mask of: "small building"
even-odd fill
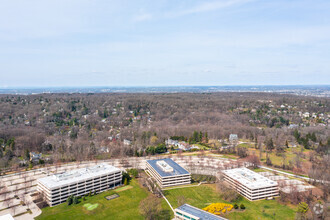
[[[230,134],[229,137],[229,141],[232,142],[238,141],[238,135],[236,134]]]
[[[299,127],[299,125],[295,124],[290,124],[288,128],[291,129],[295,129]]]
[[[310,113],[309,112],[305,112],[305,113],[301,115],[306,118],[310,117]]]
[[[124,145],[131,145],[133,143],[129,140],[127,139],[123,139],[125,140],[123,141]]]
[[[179,144],[179,141],[177,140],[173,140],[169,138],[170,139],[165,140],[165,144],[169,146],[176,146],[176,148]]]
[[[39,162],[39,161],[42,157],[42,153],[39,154],[34,152],[30,152],[30,161],[33,162]]]
[[[191,184],[191,174],[186,170],[171,159],[169,158],[164,158],[166,159],[147,160],[146,163],[146,171],[154,178],[157,183],[161,188],[179,185]]]
[[[190,205],[189,204],[185,204],[175,209],[175,219],[182,220],[226,220],[226,218],[221,217],[208,212]]]
[[[246,198],[251,201],[257,200],[264,199],[271,197],[279,196],[279,190],[278,183],[263,176],[246,168],[234,168],[236,169],[225,170],[223,171],[224,177],[226,182],[240,194]]]
[[[107,164],[101,164],[99,165],[93,166],[69,171],[62,173],[55,174],[51,176],[44,177],[37,180],[37,189],[42,195],[44,199],[50,206],[54,206],[59,204],[65,202],[69,196],[82,196],[87,194],[90,192],[101,192],[115,187],[122,184],[122,173],[120,169]]]
[[[106,146],[102,146],[98,149],[99,153],[109,153],[110,152],[108,147]]]
[[[189,144],[190,143],[187,143],[183,141],[179,142],[180,143],[176,146],[180,149],[186,151],[190,150],[191,148]]]

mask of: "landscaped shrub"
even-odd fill
[[[134,168],[130,169],[129,168],[128,173],[135,178],[137,178],[139,173],[137,169],[132,169]]]
[[[238,209],[238,206],[235,202],[234,207],[234,209]]]
[[[244,204],[241,204],[240,207],[240,209],[244,210],[245,208]]]
[[[224,203],[212,203],[212,204],[202,209],[209,212],[210,212],[210,213],[219,215],[222,211],[222,213],[226,213],[228,210],[228,213],[231,209],[232,211],[233,205]]]
[[[203,181],[210,182],[215,182],[216,178],[214,177],[216,176],[208,175],[194,174],[193,173],[191,177],[193,182],[205,182]]]

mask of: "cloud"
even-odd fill
[[[135,22],[139,22],[146,21],[152,19],[152,15],[148,13],[145,13],[138,15],[133,18],[134,23]]]
[[[221,0],[223,1],[219,1],[205,2],[199,5],[186,9],[179,11],[173,12],[168,15],[171,17],[175,17],[192,14],[205,12],[218,10],[236,5],[244,4],[250,2],[254,0]]]

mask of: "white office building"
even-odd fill
[[[91,192],[101,192],[115,187],[121,185],[122,179],[122,174],[121,170],[117,168],[107,164],[101,164],[93,166],[69,171],[38,179],[37,182],[37,190],[42,193],[45,200],[50,206],[54,206],[59,204],[65,202],[70,195],[79,196],[85,195]]]
[[[232,169],[223,171],[225,181],[229,183],[231,187],[235,189],[237,192],[251,201],[256,200],[265,199],[270,197],[274,197],[279,195],[279,190],[278,183],[263,176],[246,168],[236,168]]]
[[[155,179],[157,183],[161,188],[179,185],[191,184],[191,177],[190,173],[175,162],[172,159],[168,158],[164,158],[166,159],[151,160],[147,160],[146,163],[146,171]]]

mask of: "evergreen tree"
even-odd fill
[[[199,135],[199,139],[198,142],[202,142],[203,137],[203,133],[200,131]]]
[[[75,196],[73,199],[73,203],[76,204],[80,203],[79,202],[78,197]]]
[[[197,131],[194,131],[193,136],[193,142],[196,143],[199,141],[199,135]]]
[[[69,196],[67,200],[67,202],[68,206],[72,204],[73,201],[72,196]]]
[[[297,142],[299,142],[300,136],[300,134],[298,130],[296,129],[295,128],[293,136],[295,137]]]
[[[316,132],[313,132],[310,137],[310,139],[314,142],[318,141],[317,140],[315,133]]]

